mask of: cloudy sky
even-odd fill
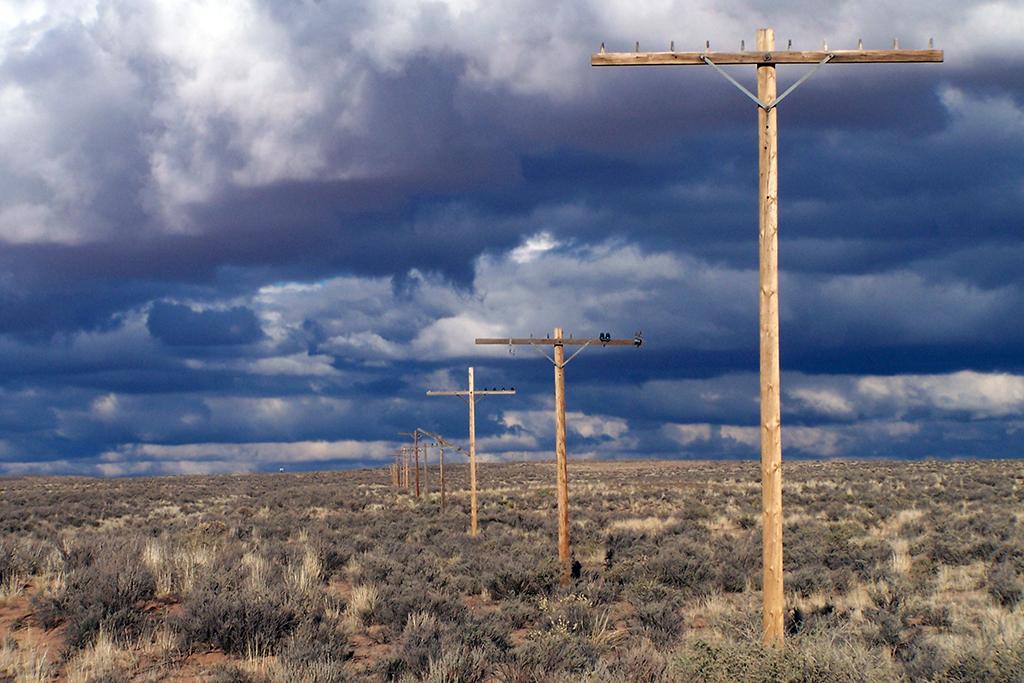
[[[567,368],[571,457],[757,457],[756,109],[708,68],[591,69],[588,58],[603,40],[610,49],[648,48],[735,49],[764,25],[796,48],[886,46],[924,47],[932,36],[947,58],[941,65],[827,65],[780,107],[780,233],[784,446],[786,457],[1015,457],[1024,455],[1024,109],[1024,4],[1019,2],[775,3],[582,0],[516,2],[375,0],[7,0],[0,5],[0,473],[150,474],[337,467],[385,461],[403,432],[420,425],[456,440],[466,437],[465,403],[423,393],[462,385],[472,364],[480,386],[517,386],[518,395],[481,401],[477,426],[486,458],[549,458],[553,439],[551,365],[531,348],[473,347],[474,336],[545,335],[558,325],[579,336],[645,334],[644,348],[589,349]],[[783,67],[780,86],[798,79],[805,67]],[[753,86],[752,66],[730,72]]]

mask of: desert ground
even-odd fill
[[[791,461],[784,468],[787,640],[783,649],[763,649],[760,640],[760,491],[757,462],[570,462],[571,531],[578,576],[568,588],[559,586],[553,464],[480,465],[480,536],[470,539],[465,465],[447,466],[448,507],[440,511],[436,467],[423,477],[424,496],[391,486],[388,470],[120,479],[0,478],[0,681],[432,681],[1024,681],[1024,461]]]

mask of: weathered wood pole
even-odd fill
[[[439,468],[441,503],[441,510],[444,511],[446,507],[446,495],[444,471],[444,448],[442,445],[439,449]]]
[[[429,451],[429,444],[425,442],[422,447],[423,451],[423,457],[424,495],[429,497],[429,463],[428,459]]]
[[[470,533],[471,537],[476,537],[478,532],[477,474],[476,465],[475,413],[475,407],[476,401],[474,379],[474,367],[468,367],[469,417],[469,453],[470,485],[471,519]]]
[[[782,475],[778,279],[778,213],[777,107],[758,107],[759,140],[759,281],[761,451],[761,464],[763,521],[763,641],[766,645],[780,646],[784,637],[783,548],[782,535]],[[774,63],[762,63],[757,66],[758,97],[765,104],[774,103],[776,96],[776,69]],[[764,53],[774,51],[774,30],[767,28],[757,30],[757,51]]]
[[[418,431],[414,431],[413,435],[414,443],[415,473],[415,494],[418,499],[421,495],[420,486],[420,467],[419,450]]]
[[[556,443],[556,471],[558,522],[558,538],[559,558],[562,569],[561,583],[564,587],[571,582],[571,566],[569,532],[567,456],[566,444],[564,345],[556,342],[554,346],[555,411]],[[563,334],[562,328],[554,328],[554,339],[561,339]]]

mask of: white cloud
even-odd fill
[[[686,446],[701,442],[706,442],[711,439],[712,431],[711,425],[706,423],[702,424],[688,424],[670,423],[662,426],[662,431],[671,439],[682,446]]]
[[[605,415],[586,414],[578,411],[566,411],[566,424],[567,430],[585,438],[598,438],[605,437],[615,440],[622,438],[629,429],[627,420]],[[550,438],[554,433],[554,411],[550,410],[515,410],[503,411],[500,423],[508,429],[519,428],[537,438]]]
[[[786,393],[808,410],[816,413],[838,417],[849,417],[855,415],[855,409],[851,402],[837,391],[823,388],[796,388]]]
[[[927,375],[871,376],[858,379],[857,391],[866,400],[891,405],[898,416],[916,408],[926,408],[946,412],[966,412],[978,418],[1018,415],[1024,412],[1024,376],[1001,373],[982,373],[971,371],[963,371],[946,375]]]
[[[719,430],[721,436],[726,439],[730,440],[747,447],[759,447],[760,443],[760,428],[756,427],[727,425],[722,425]]]
[[[542,232],[526,239],[523,244],[517,247],[510,252],[510,257],[512,261],[522,264],[536,259],[539,255],[558,247],[560,243],[554,239],[550,233]]]

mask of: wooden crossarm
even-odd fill
[[[478,345],[512,345],[559,346],[607,345],[620,346],[630,346],[635,344],[635,339],[617,339],[603,340],[596,338],[478,338],[474,341]]]
[[[890,49],[882,50],[769,51],[765,52],[750,51],[738,52],[600,52],[592,54],[591,66],[648,66],[671,65],[705,65],[705,56],[718,65],[750,64],[755,65],[780,64],[817,64],[831,54],[830,64],[903,63],[940,63],[944,61],[944,51],[935,49],[913,50]]]
[[[440,391],[428,390],[426,393],[427,396],[467,396],[472,392],[466,391]],[[478,396],[481,395],[515,395],[517,391],[513,390],[475,390],[471,393]]]

